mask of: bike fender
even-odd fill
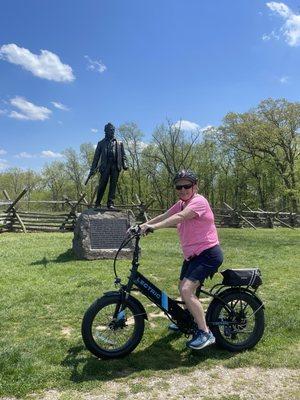
[[[259,303],[262,307],[263,308],[265,308],[263,303],[261,299],[253,292],[250,290],[246,288],[241,288],[230,288],[226,289],[219,293],[218,292],[218,297],[221,298],[225,295],[229,293],[236,293],[245,292],[251,294]],[[209,321],[210,321],[211,314],[214,307],[215,302],[218,301],[218,298],[214,298],[210,304],[207,310],[206,315],[206,320]]]
[[[148,317],[145,309],[141,302],[134,297],[130,295],[128,296],[130,299],[130,300],[136,304],[141,310],[141,314],[143,314],[144,319],[148,320]],[[111,291],[103,293],[105,294],[103,295],[107,296],[113,296],[120,295],[120,292],[116,291]]]

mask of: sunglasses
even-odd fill
[[[185,189],[189,189],[193,187],[195,185],[191,184],[186,184],[184,185],[177,185],[175,186],[176,190],[180,190],[184,188]]]

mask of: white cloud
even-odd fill
[[[288,6],[283,3],[275,2],[269,2],[265,4],[273,11],[276,12],[282,16],[288,18],[291,13],[291,12]]]
[[[22,152],[14,156],[17,158],[22,159],[20,158],[25,158],[27,159],[39,157],[44,158],[59,158],[63,157],[63,155],[59,153],[56,153],[50,150],[47,150],[43,151],[39,154],[31,154],[26,152]]]
[[[283,76],[279,78],[279,82],[283,84],[290,82],[289,81],[289,77],[287,76]]]
[[[53,104],[54,107],[61,110],[66,111],[70,111],[70,109],[66,106],[61,103],[53,101],[50,103]]]
[[[5,149],[0,149],[0,155],[8,154],[7,153],[7,151],[3,150]]]
[[[300,15],[293,12],[286,4],[277,2],[268,2],[266,4],[269,9],[274,12],[281,16],[285,21],[281,28],[281,32],[282,32],[288,45],[292,46],[296,46],[300,45]]]
[[[199,125],[193,122],[192,122],[185,120],[179,120],[172,126],[176,128],[181,128],[181,130],[188,131],[193,131],[199,129],[200,127]]]
[[[0,115],[3,115],[7,113],[7,110],[0,109]]]
[[[22,152],[14,156],[17,158],[25,158],[30,159],[28,158],[33,158],[36,156],[34,155],[26,152]]]
[[[20,47],[13,43],[11,44],[7,44],[0,47],[0,58],[14,64],[19,65],[30,72],[37,77],[60,82],[69,82],[74,81],[75,77],[70,66],[62,63],[59,57],[55,54],[47,50],[42,50],[40,55],[33,54],[28,49]]]
[[[269,41],[271,39],[271,35],[269,34],[270,35],[266,34],[265,34],[262,36],[262,40],[265,41]]]
[[[93,133],[97,133],[98,131],[98,129],[94,128],[92,128],[91,131]]]
[[[46,158],[59,158],[63,157],[63,155],[59,153],[56,153],[50,150],[46,150],[41,152],[41,157]]]
[[[212,125],[208,125],[206,126],[202,128],[201,127],[201,132],[211,131],[210,130],[214,127]]]
[[[141,152],[151,144],[146,142],[140,141],[139,140],[136,144],[137,148],[137,151],[140,152]],[[128,141],[128,143],[129,147],[133,147],[134,143],[134,141]]]
[[[278,78],[277,77],[278,82],[282,83],[284,85],[285,83],[289,83],[290,79],[290,77],[288,76],[282,76]]]
[[[100,72],[98,73],[103,73],[107,68],[102,62],[101,60],[97,61],[98,60],[93,60],[87,55],[83,56],[86,58],[88,62],[87,69],[93,71]]]
[[[142,151],[149,146],[149,143],[141,141],[139,142],[140,150],[141,151]]]
[[[265,34],[262,36],[262,40],[264,41],[268,41],[272,39],[279,40],[280,38],[281,37],[277,34],[276,34],[274,30],[269,34]]]
[[[52,111],[45,107],[35,105],[24,98],[19,96],[17,96],[10,100],[11,105],[17,108],[19,111],[10,111],[9,117],[22,120],[40,120],[42,121],[48,119],[52,112]]]

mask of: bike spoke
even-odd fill
[[[255,312],[249,304],[242,299],[237,298],[230,301],[230,302],[223,306],[220,312],[219,316],[219,320],[221,323],[218,327],[223,337],[229,342],[233,344],[235,343],[240,344],[246,341],[252,335],[255,325]],[[252,312],[248,317],[248,313],[247,309]]]
[[[255,310],[251,309],[251,312],[253,310],[252,314],[249,314],[251,315],[246,318],[248,319],[254,316],[255,319],[255,314],[264,306],[262,305]]]
[[[92,332],[94,339],[99,346],[105,349],[110,350],[117,350],[121,348],[128,342],[132,336],[134,332],[135,322],[135,317],[132,313],[129,308],[123,309],[120,320],[112,318],[116,312],[116,304],[111,304],[101,310],[97,315],[94,320],[92,328]]]

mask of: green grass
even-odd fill
[[[263,339],[253,350],[235,354],[212,347],[197,353],[185,349],[185,337],[167,332],[168,319],[162,318],[152,318],[155,328],[147,324],[142,342],[132,354],[121,360],[104,361],[95,359],[83,346],[80,330],[82,316],[90,304],[106,290],[114,290],[112,261],[79,261],[74,259],[71,249],[72,234],[65,233],[41,234],[0,234],[0,332],[0,396],[14,396],[23,398],[32,393],[48,389],[55,389],[66,392],[92,391],[101,387],[101,383],[115,379],[159,376],[176,372],[184,374],[199,368],[208,368],[220,365],[229,368],[256,366],[267,368],[287,367],[296,369],[299,358],[299,289],[300,231],[284,229],[270,230],[242,230],[224,229],[219,231],[225,255],[224,267],[260,267],[264,283],[258,293],[266,305],[266,329]],[[142,242],[142,254],[140,271],[170,295],[177,296],[177,281],[181,258],[175,230],[164,230],[148,236]],[[118,271],[124,280],[128,273],[129,261],[120,261]],[[157,311],[142,296],[138,295],[149,313]],[[220,280],[219,276],[208,282],[208,288]],[[133,391],[139,392],[139,386],[133,383]]]

